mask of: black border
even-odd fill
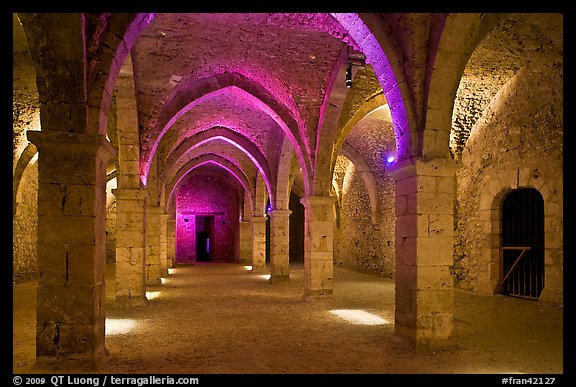
[[[296,382],[350,384],[362,383],[421,384],[456,385],[460,386],[470,383],[486,385],[502,385],[502,378],[555,377],[554,385],[573,385],[576,381],[574,374],[575,361],[571,345],[575,342],[573,336],[574,319],[573,312],[574,292],[572,276],[576,253],[571,239],[576,236],[574,221],[576,217],[575,204],[570,189],[574,180],[568,176],[573,174],[571,153],[575,129],[572,107],[576,106],[570,99],[573,93],[573,76],[571,70],[575,68],[569,52],[564,57],[564,96],[565,100],[564,117],[564,176],[563,180],[564,202],[564,240],[569,241],[564,246],[564,374],[558,375],[435,374],[323,374],[212,375],[200,374],[196,375],[168,374],[173,377],[185,376],[198,377],[201,385],[290,383]],[[103,2],[67,4],[58,5],[52,2],[24,2],[9,5],[2,24],[5,29],[3,42],[11,42],[12,12],[131,12],[138,11],[167,12],[364,12],[518,12],[559,12],[564,14],[564,50],[573,50],[576,44],[572,30],[575,20],[570,0],[537,3],[492,1],[484,1],[471,4],[465,1],[444,2],[430,2],[425,5],[403,1],[398,4],[361,0],[335,3],[310,0],[302,3],[295,1],[276,1],[238,2],[230,4],[211,1],[198,1],[176,2],[163,1]],[[3,256],[6,267],[2,272],[5,277],[1,282],[9,301],[8,305],[13,306],[12,269],[11,258]],[[12,204],[11,194],[6,190],[3,204],[5,224],[2,235],[7,235],[6,230],[14,231],[10,216]],[[5,100],[6,107],[3,144],[12,148],[12,137],[8,138],[9,132],[12,104],[11,96]],[[13,368],[13,358],[7,361],[4,355],[1,371],[6,384],[13,382]],[[1,153],[6,157],[5,181],[13,181],[8,166],[12,164],[11,149]],[[3,323],[1,343],[13,347],[12,334]],[[12,85],[12,70],[3,72],[6,78],[4,90],[9,90],[8,84]],[[50,377],[57,374],[41,374],[35,376],[46,378],[46,385],[50,385]],[[100,374],[82,374],[78,377],[105,377]],[[140,374],[129,375],[124,374],[119,376],[148,377]],[[8,240],[4,246],[13,246]],[[566,201],[566,192],[571,193]],[[26,378],[34,375],[20,375]]]

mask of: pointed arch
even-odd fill
[[[349,34],[353,44],[366,55],[366,62],[371,64],[380,83],[390,108],[396,140],[397,152],[399,160],[410,158],[417,153],[417,149],[414,138],[417,138],[418,125],[414,113],[414,109],[410,101],[410,93],[407,88],[403,73],[402,58],[395,54],[395,43],[382,31],[371,31],[362,18],[367,18],[371,15],[361,15],[354,13],[333,13],[332,15]],[[378,32],[378,38],[373,34]]]
[[[185,180],[185,176],[196,168],[206,164],[212,164],[217,166],[226,171],[240,183],[248,195],[251,207],[253,208],[254,189],[249,182],[247,178],[244,174],[235,164],[221,156],[212,154],[206,154],[192,160],[180,168],[171,180],[167,185],[166,191],[170,193],[166,199],[166,208],[170,207],[172,200],[177,189]]]
[[[240,150],[253,162],[255,166],[262,175],[268,190],[271,194],[270,200],[274,200],[275,194],[276,180],[274,175],[272,175],[267,159],[258,147],[247,138],[239,133],[224,127],[213,127],[200,132],[182,142],[170,155],[166,160],[165,166],[162,170],[160,178],[163,182],[172,172],[172,168],[190,151],[212,141],[220,140],[224,141]]]
[[[283,105],[267,90],[259,84],[238,73],[225,73],[197,80],[191,82],[184,88],[180,88],[177,94],[170,97],[160,115],[152,134],[154,139],[151,148],[143,151],[141,167],[141,179],[146,183],[151,163],[159,144],[167,130],[184,114],[192,108],[200,103],[229,93],[233,93],[252,103],[272,118],[279,126],[290,140],[302,166],[304,174],[308,177],[311,169],[309,158],[299,134],[299,126],[297,121],[290,111]]]

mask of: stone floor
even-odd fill
[[[502,296],[484,296],[455,290],[453,334],[445,349],[423,353],[414,353],[398,345],[394,335],[394,281],[337,267],[334,273],[334,295],[324,300],[308,301],[303,296],[303,265],[291,264],[291,280],[285,284],[270,284],[265,277],[251,273],[239,264],[202,263],[174,268],[161,286],[149,289],[148,306],[127,308],[114,304],[114,264],[107,267],[106,346],[112,356],[101,373],[188,374],[370,374],[377,375],[430,374],[562,374],[564,369],[563,352],[563,308],[527,300]],[[38,369],[35,364],[35,299],[36,281],[13,284],[13,373],[49,373],[55,370]],[[362,323],[348,321],[333,311],[337,310],[357,310],[355,317],[364,315],[372,318]],[[58,370],[62,372],[85,372],[85,370]]]

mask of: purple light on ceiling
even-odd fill
[[[281,117],[268,105],[253,95],[238,87],[234,86],[227,86],[204,94],[193,100],[187,104],[170,118],[155,140],[147,160],[141,168],[141,180],[146,185],[147,178],[152,161],[160,142],[165,134],[174,123],[188,111],[199,104],[222,95],[229,95],[232,93],[238,96],[242,99],[250,103],[267,114],[279,125],[290,140],[298,156],[301,163],[305,160],[304,156],[293,134],[290,129]],[[303,167],[303,174],[306,180],[308,176],[308,169]],[[266,185],[269,187],[269,180]]]
[[[366,57],[366,62],[371,64],[380,82],[390,109],[396,140],[398,157],[403,158],[409,156],[410,150],[409,122],[408,117],[397,79],[393,69],[387,57],[376,38],[364,23],[357,13],[333,13],[332,16],[338,20],[353,40],[351,44],[364,53]]]
[[[203,165],[208,164],[212,164],[222,168],[231,174],[242,186],[246,192],[250,192],[249,186],[247,187],[242,178],[233,171],[224,165],[214,160],[206,160],[195,165],[191,168],[178,179],[173,185],[172,189],[168,198],[167,203],[170,203],[171,199],[180,183],[188,174],[197,168]],[[251,199],[251,195],[248,195],[250,202],[251,200],[250,206],[253,207],[253,204]]]
[[[239,144],[232,140],[226,137],[218,135],[204,140],[200,141],[189,148],[187,150],[183,155],[199,147],[204,144],[208,143],[212,141],[221,140],[235,147],[241,151],[252,161],[259,171],[263,178],[267,188],[270,198],[272,193],[270,182],[270,178],[265,171],[262,166],[259,162],[252,154]]]

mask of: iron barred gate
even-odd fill
[[[525,298],[537,299],[540,295],[544,286],[544,207],[542,195],[535,189],[531,188],[515,189],[504,198],[502,209],[502,235],[501,258],[501,294]]]

